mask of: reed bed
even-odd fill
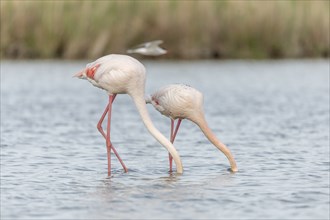
[[[54,58],[77,59],[90,59],[111,53],[125,53],[126,49],[139,43],[157,39],[165,40],[163,46],[170,52],[163,58],[181,58],[186,59],[209,58],[277,58],[329,57],[329,1],[316,0],[306,1],[285,0],[269,1],[221,0],[215,1],[167,1],[163,0],[153,1],[31,1],[14,1],[1,1],[1,58]]]

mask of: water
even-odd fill
[[[188,121],[183,121],[175,143],[184,164],[184,175],[168,174],[167,151],[147,133],[130,98],[125,95],[117,96],[113,109],[112,141],[130,170],[124,174],[118,161],[113,156],[112,177],[107,177],[106,145],[96,128],[96,124],[107,102],[106,94],[85,81],[72,78],[72,74],[81,69],[86,62],[36,61],[1,61],[1,219],[218,219],[329,219],[329,65],[327,60],[292,60],[287,61],[226,61],[222,62],[200,61],[182,62],[144,61],[148,71],[146,91],[151,92],[165,84],[181,82],[194,86],[204,93],[206,118],[215,133],[232,151],[237,161],[239,172],[235,174],[228,172],[228,161],[216,148],[211,145],[196,126]],[[153,121],[162,133],[169,137],[170,121],[148,106]]]

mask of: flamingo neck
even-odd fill
[[[146,102],[143,94],[139,95],[134,95],[130,94],[135,104],[144,124],[148,130],[151,135],[162,145],[163,145],[172,156],[175,162],[177,170],[177,173],[183,173],[183,169],[180,157],[178,153],[173,145],[165,136],[160,133],[158,129],[154,126],[150,117],[146,106]]]
[[[227,147],[227,146],[220,141],[215,135],[209,127],[205,119],[204,115],[200,115],[197,120],[191,120],[198,125],[204,134],[210,142],[222,152],[226,156],[229,161],[231,168],[231,169],[233,172],[237,172],[238,171],[236,163],[234,158],[231,152]]]

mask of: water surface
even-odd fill
[[[107,102],[106,94],[85,81],[72,78],[72,74],[84,67],[85,62],[37,61],[1,61],[1,219],[197,219],[329,219],[329,63],[323,60],[292,60],[287,61],[228,61],[220,62],[202,61],[184,62],[144,61],[148,72],[146,89],[148,93],[170,83],[184,83],[195,87],[204,93],[204,104],[206,116],[210,126],[220,140],[229,146],[237,161],[239,172],[235,174],[228,172],[229,162],[216,148],[209,143],[197,126],[188,121],[183,121],[175,145],[181,156],[184,167],[184,175],[168,174],[167,151],[147,133],[130,98],[126,95],[118,95],[113,106],[112,141],[130,170],[124,174],[118,161],[113,157],[111,178],[107,177],[107,166],[105,142],[96,129],[96,124]],[[148,106],[150,114],[157,128],[168,137],[170,121]]]

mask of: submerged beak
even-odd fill
[[[82,78],[84,78],[83,74],[85,70],[85,69],[82,70],[73,75],[73,77]]]

